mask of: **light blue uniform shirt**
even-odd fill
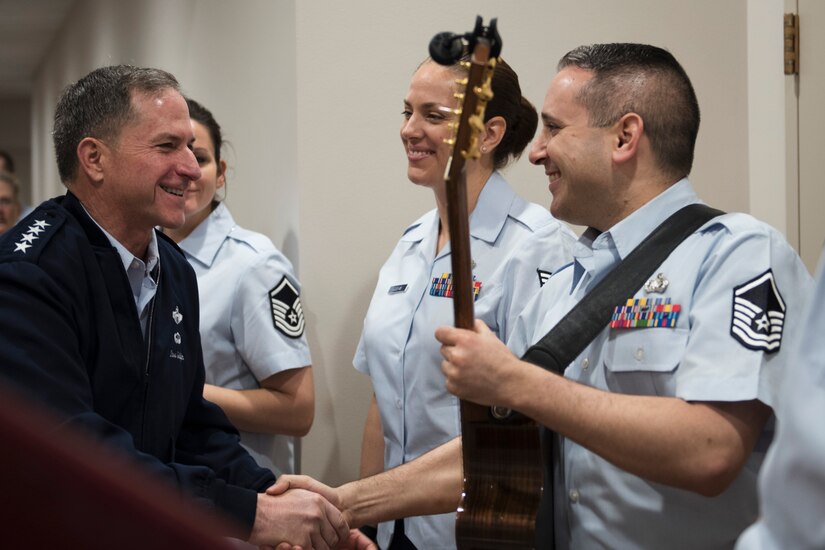
[[[200,326],[207,383],[238,390],[259,388],[261,381],[279,372],[311,365],[311,358],[303,327],[303,314],[300,310],[300,300],[296,295],[297,307],[288,310],[293,319],[278,317],[281,329],[275,320],[278,306],[272,299],[273,290],[286,288],[284,280],[300,295],[300,286],[289,261],[266,236],[237,226],[226,206],[221,203],[189,236],[179,243],[197,276],[200,296]],[[260,465],[272,469],[276,475],[295,472],[293,437],[241,431],[241,442]]]
[[[426,214],[407,229],[382,269],[364,324],[363,331],[354,360],[355,367],[371,377],[380,412],[384,436],[386,469],[403,464],[460,434],[460,422],[457,398],[447,392],[441,369],[440,345],[434,338],[435,329],[442,325],[452,325],[454,320],[452,299],[430,294],[434,280],[452,272],[449,244],[436,255],[439,221],[437,210]],[[539,289],[544,277],[540,271],[552,272],[571,261],[570,250],[576,237],[566,226],[553,218],[546,209],[519,198],[498,173],[494,173],[484,187],[470,219],[471,255],[475,264],[473,274],[481,285],[475,304],[475,317],[484,321],[501,339],[509,334],[513,321],[523,306]],[[420,549],[455,548],[455,513],[405,519],[405,534]],[[388,545],[393,523],[379,525],[379,542],[383,548]]]
[[[825,549],[825,431],[823,420],[825,416],[825,309],[825,253],[822,253],[817,271],[817,282],[802,325],[800,337],[793,348],[776,410],[777,428],[775,440],[768,453],[759,480],[760,520],[742,535],[736,550]]]
[[[746,214],[727,214],[709,222],[686,239],[656,271],[668,284],[662,293],[641,290],[631,297],[667,301],[682,308],[674,328],[606,328],[564,372],[567,378],[610,392],[655,396],[673,396],[689,401],[744,401],[758,399],[772,407],[776,402],[776,393],[787,362],[787,345],[781,341],[800,329],[800,314],[810,286],[810,274],[779,232]],[[618,468],[570,440],[563,440],[563,481],[556,480],[556,529],[572,548],[703,549],[730,548],[743,529],[757,518],[756,476],[772,432],[768,426],[751,458],[726,492],[713,498],[643,480]],[[574,247],[575,263],[554,275],[517,321],[509,346],[518,356],[548,332],[583,296],[660,223],[681,207],[699,201],[688,181],[682,180],[598,237],[589,229]]]

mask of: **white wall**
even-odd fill
[[[148,0],[143,2],[80,0],[37,77],[32,140],[40,199],[61,192],[48,139],[54,103],[61,87],[99,65],[125,61],[164,68],[178,75],[185,90],[213,110],[234,146],[228,203],[241,223],[268,234],[300,268],[315,374],[317,397],[316,421],[303,446],[303,471],[333,485],[356,477],[362,427],[371,391],[369,381],[353,370],[351,362],[378,270],[405,226],[434,204],[429,192],[409,184],[398,136],[403,97],[412,71],[425,56],[430,38],[439,31],[470,31],[476,14],[498,17],[505,59],[520,73],[525,94],[539,107],[559,56],[581,43],[612,41],[650,42],[669,48],[684,65],[696,88],[703,114],[693,179],[702,197],[725,210],[748,210],[763,187],[749,187],[748,40],[761,40],[747,33],[749,1],[573,0],[453,0],[427,0],[283,1]],[[506,174],[521,194],[545,205],[550,201],[544,174],[523,159]]]

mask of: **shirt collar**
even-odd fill
[[[471,236],[488,242],[495,242],[505,224],[516,195],[504,178],[496,171],[490,177],[482,189],[475,208],[470,215],[469,223]],[[409,227],[401,239],[405,241],[420,242],[432,231],[432,225],[438,223],[437,211],[434,210],[423,216]]]
[[[210,215],[201,223],[184,239],[178,245],[185,253],[207,267],[211,267],[224,241],[237,226],[228,208],[221,202]]]
[[[576,287],[582,275],[588,270],[587,266],[596,270],[595,276],[599,277],[608,265],[624,259],[638,244],[671,215],[683,207],[700,201],[689,181],[684,177],[602,234],[590,227],[581,235],[573,249],[574,263],[574,276],[572,289]]]
[[[617,249],[620,258],[625,258],[642,240],[671,215],[683,207],[694,203],[701,202],[687,179],[683,178],[606,231],[600,234],[591,229],[586,230],[578,242],[591,249],[610,247]]]
[[[81,202],[81,205],[88,216],[104,234],[110,243],[117,251],[121,259],[125,271],[129,271],[133,261],[137,259],[145,264],[145,273],[148,277],[159,263],[159,255],[157,237],[153,229],[151,233],[151,238],[147,250],[145,263],[143,258],[138,258],[127,249],[96,221]]]

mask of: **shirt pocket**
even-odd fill
[[[607,388],[612,392],[637,395],[670,396],[674,395],[677,369],[683,357],[688,336],[687,329],[671,328],[648,328],[632,330],[612,330],[609,336],[604,357],[605,376]]]

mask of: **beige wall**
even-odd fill
[[[303,471],[334,485],[356,476],[362,427],[371,390],[369,381],[353,370],[351,362],[378,269],[407,224],[433,205],[431,194],[408,183],[398,135],[401,108],[409,77],[426,52],[429,39],[439,31],[465,32],[471,29],[476,14],[498,17],[505,59],[522,75],[524,93],[539,106],[559,55],[583,42],[642,41],[667,47],[680,59],[695,83],[703,114],[693,180],[703,198],[726,210],[744,210],[774,201],[767,186],[751,188],[749,177],[750,152],[748,115],[749,87],[765,85],[759,78],[749,81],[748,24],[766,26],[750,40],[774,40],[773,27],[759,19],[751,24],[747,8],[753,0],[714,1],[610,0],[443,1],[357,0],[348,3],[329,0],[272,1],[150,0],[142,2],[80,0],[38,75],[33,102],[33,147],[39,199],[61,192],[48,139],[54,103],[61,87],[99,65],[120,62],[159,66],[178,75],[186,92],[212,108],[233,145],[228,158],[233,167],[228,203],[241,223],[268,234],[300,268],[317,388],[316,422],[303,447]],[[521,193],[542,205],[550,202],[543,173],[523,160],[506,173]],[[759,170],[775,169],[769,156],[764,161]]]
[[[26,205],[30,204],[31,158],[30,139],[31,141],[30,110],[31,101],[26,96],[0,97],[0,149],[9,153],[14,159],[16,175],[21,185],[21,201]]]

